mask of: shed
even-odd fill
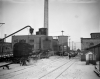
[[[93,52],[90,51],[85,54],[86,58],[86,65],[91,64],[96,65],[96,58]]]
[[[95,70],[98,71],[97,74],[100,74],[100,44],[98,44],[89,48],[87,48],[87,50],[91,50],[95,53],[93,54],[96,54],[96,61],[99,61],[99,68]]]

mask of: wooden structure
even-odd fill
[[[98,44],[96,45],[86,49],[87,50],[91,50],[94,54],[96,57],[96,61],[99,61],[99,68],[97,69],[96,67],[94,71],[99,75],[100,75],[100,44]]]
[[[92,63],[90,64],[96,65],[96,59],[94,54],[92,54],[94,53],[90,51],[85,54],[86,56],[86,65]]]

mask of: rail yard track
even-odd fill
[[[56,77],[53,79],[56,79],[69,68],[76,62],[72,60],[69,61],[56,68],[48,73],[44,75],[37,79],[48,79],[49,78],[51,74],[56,74],[54,76]],[[60,73],[58,74],[55,72],[59,72],[60,69]],[[64,70],[63,68],[64,66]],[[61,70],[62,68],[62,72]],[[72,63],[72,61],[73,61],[73,62]],[[66,67],[65,68],[65,66],[66,66]]]
[[[48,77],[53,73],[55,73],[60,70],[62,69],[62,70],[59,74],[55,74],[55,79],[57,79],[60,75],[66,71],[67,71],[68,68],[72,66],[75,62],[75,60],[74,62],[72,58],[71,60],[69,60],[61,65],[57,67],[52,70],[51,70],[45,74],[42,74],[42,76],[39,76],[38,79],[44,79]],[[29,72],[29,70],[32,70],[30,69],[36,66],[32,65],[31,66],[27,66],[24,68],[23,68],[13,71],[12,72],[0,75],[0,79],[3,79],[4,75],[5,76],[7,77],[4,79],[11,79],[12,78],[13,79],[13,77],[23,74],[27,72]],[[58,59],[52,60],[52,63],[55,63],[59,61],[59,57]],[[51,64],[47,64],[46,67],[47,67]],[[27,79],[29,78],[24,78]]]

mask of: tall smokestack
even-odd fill
[[[48,0],[45,0],[44,3],[44,28],[47,28],[47,31],[46,29],[47,32],[46,31],[47,34],[48,35]]]

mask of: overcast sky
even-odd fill
[[[58,36],[62,34],[62,32],[61,34],[62,29],[64,32],[63,34],[66,35],[70,36],[71,41],[77,42],[76,43],[77,47],[78,45],[81,37],[86,38],[90,38],[90,33],[95,32],[100,32],[100,12],[100,6],[99,2],[100,0],[49,0],[49,35],[52,36]],[[25,26],[29,25],[33,27],[34,29],[34,33],[35,35],[37,30],[38,32],[38,29],[44,27],[44,0],[0,0],[0,23],[5,23],[4,25],[0,27],[0,36],[1,38],[5,36],[3,35],[6,34],[8,35],[24,27]],[[29,34],[28,29],[26,29],[16,34],[17,35],[27,35]],[[10,37],[6,39],[7,42],[11,42],[11,37]]]

